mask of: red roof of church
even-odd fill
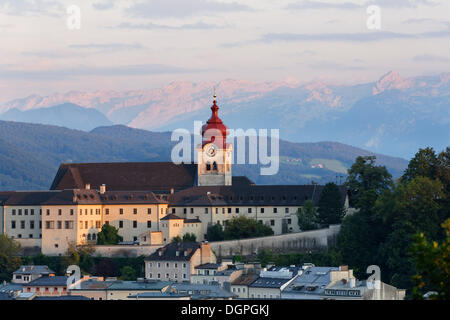
[[[216,102],[216,97],[214,94],[214,99],[213,104],[211,108],[212,114],[210,118],[205,125],[203,125],[201,133],[203,138],[203,146],[208,143],[214,142],[219,148],[225,148],[226,146],[227,131],[228,129],[223,123],[223,121],[219,118],[218,113],[219,108]]]

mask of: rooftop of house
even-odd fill
[[[195,269],[210,269],[217,270],[220,266],[221,268],[221,264],[213,263],[205,263],[207,264],[203,264],[195,267]]]
[[[259,277],[259,278],[249,285],[249,287],[262,288],[280,288],[289,281],[290,281],[290,279],[278,278]]]
[[[190,297],[190,295],[186,294],[182,294],[171,292],[143,292],[145,293],[140,293],[133,295],[131,295],[127,296],[127,299],[134,299],[159,298],[169,299],[173,298],[177,298]]]
[[[171,214],[167,215],[159,220],[162,220],[160,221],[167,220],[184,220],[184,218],[182,218],[174,214]]]
[[[27,275],[32,274],[40,274],[45,275],[52,274],[56,273],[47,267],[49,266],[43,265],[22,265],[19,269],[13,272],[13,274],[19,274],[19,275],[23,274]]]
[[[245,286],[249,286],[259,278],[258,274],[254,273],[247,273],[249,274],[244,274],[240,276],[231,283],[231,285]]]
[[[173,283],[169,289],[169,292],[174,292],[180,294],[187,294],[193,297],[191,299],[197,299],[218,298],[231,298],[236,296],[236,295],[224,289],[219,285],[194,284],[186,283]]]
[[[290,284],[284,290],[284,292],[292,293],[305,294],[319,295],[324,293],[324,289],[331,283],[331,277],[330,275],[331,271],[338,271],[340,267],[309,267]]]
[[[145,261],[189,261],[196,251],[201,248],[201,243],[195,242],[184,242],[180,243],[171,243],[167,245],[162,248],[160,248],[155,252],[149,256],[145,258]]]
[[[107,290],[152,290],[161,291],[166,288],[172,284],[172,282],[168,281],[123,281],[119,280],[117,281],[113,281],[112,284],[107,287]]]
[[[68,277],[66,276],[44,276],[30,282],[30,283],[23,285],[26,286],[66,286]]]
[[[163,190],[167,191],[172,189],[179,190],[195,186],[197,165],[192,163],[186,164],[176,164],[172,162],[113,162],[111,163],[77,163],[61,164],[52,184],[50,190],[79,189],[84,188],[86,184],[90,184],[93,189],[99,189],[102,184],[106,184],[108,190],[116,191],[121,190],[132,190],[136,191],[149,190],[153,191],[158,190]]]
[[[84,296],[70,295],[65,295],[63,296],[37,296],[32,300],[36,300],[38,301],[43,300],[41,301],[52,300],[58,300],[56,301],[65,300],[90,300],[89,298]]]

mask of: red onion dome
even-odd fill
[[[201,132],[203,140],[202,146],[208,143],[214,143],[220,148],[225,148],[226,144],[227,132],[227,127],[223,123],[221,119],[219,118],[218,113],[219,108],[216,103],[216,95],[214,95],[214,99],[213,104],[211,108],[212,114],[210,118],[205,125],[202,126],[202,132]]]

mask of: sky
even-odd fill
[[[226,79],[241,79],[253,81],[291,81],[295,83],[305,83],[319,80],[334,84],[344,84],[374,81],[390,70],[396,70],[404,77],[436,74],[450,71],[450,1],[444,0],[237,0],[0,0],[0,103],[34,94],[47,95],[55,92],[109,90],[134,90],[160,87],[174,81],[218,81]],[[366,22],[371,16],[366,10],[375,4],[380,10],[380,29],[369,29]],[[66,11],[73,4],[80,9],[80,29],[70,29],[67,21],[72,22],[73,12]]]

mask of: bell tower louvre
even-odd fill
[[[216,98],[216,94],[214,94],[213,104],[211,108],[212,113],[210,118],[205,125],[202,126],[201,134],[202,136],[202,146],[197,146],[198,158],[198,167],[197,169],[198,177],[197,181],[199,186],[217,186],[232,185],[231,163],[232,151],[232,145],[227,143],[228,128],[223,123],[218,114],[219,109]]]

